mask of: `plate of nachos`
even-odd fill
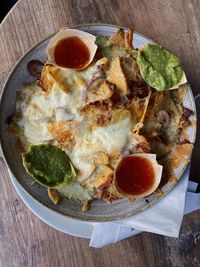
[[[2,151],[8,166],[20,187],[43,205],[67,216],[86,221],[109,221],[124,218],[144,210],[166,196],[179,181],[190,159],[196,135],[196,113],[193,95],[185,75],[180,59],[172,52],[131,29],[111,25],[91,24],[68,28],[64,28],[39,43],[21,58],[12,71],[5,85],[1,98],[1,119],[0,123]]]

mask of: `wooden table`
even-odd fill
[[[33,45],[62,26],[86,23],[102,22],[107,23],[129,26],[146,35],[175,52],[182,59],[188,79],[195,95],[200,91],[200,1],[182,0],[146,0],[142,1],[136,0],[70,0],[21,0],[14,7],[0,26],[0,81],[1,89],[9,72],[17,60]],[[166,237],[148,233],[144,233],[101,249],[88,248],[89,241],[63,234],[46,225],[31,213],[16,193],[12,185],[3,159],[0,156],[0,163],[1,167],[0,178],[0,267],[11,267],[38,266],[42,267],[51,266],[77,266],[112,266],[116,267],[127,266],[200,266],[200,238],[196,238],[200,233],[200,210],[184,217],[179,239]]]

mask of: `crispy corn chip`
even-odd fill
[[[128,81],[142,81],[142,79],[140,75],[136,61],[137,60],[133,57],[132,56],[124,58],[123,59],[122,64],[122,68],[125,75]]]
[[[111,44],[118,45],[118,46],[132,49],[133,48],[132,44],[133,34],[133,30],[129,28],[125,33],[123,29],[118,29],[114,35],[110,38]]]
[[[114,85],[111,83],[107,81],[105,81],[100,87],[97,94],[99,98],[98,101],[101,100],[109,99],[112,95],[114,90]]]
[[[178,144],[176,151],[177,154],[187,157],[190,155],[191,155],[192,150],[193,148],[193,144],[187,143],[179,145]]]
[[[110,38],[111,43],[117,45],[121,47],[125,47],[125,41],[124,30],[122,29],[118,29],[114,35]]]
[[[187,84],[183,84],[185,85],[181,85],[177,90],[176,88],[176,95],[180,102],[182,103],[183,102],[187,92],[188,88]]]
[[[82,208],[82,212],[84,212],[84,213],[88,211],[90,207],[90,205],[89,201],[85,201],[83,204]]]
[[[43,67],[42,74],[40,79],[38,83],[39,86],[43,88],[43,90],[50,94],[54,83],[57,83],[58,87],[64,92],[66,93],[70,92],[70,90],[67,86],[62,80],[60,76],[60,72],[59,68],[56,67],[51,65],[47,65]]]
[[[189,163],[188,156],[192,154],[191,153],[193,148],[193,144],[180,144],[182,145],[177,145],[175,149],[168,155],[166,159],[165,164],[169,170],[172,170],[179,167],[181,163]]]
[[[50,93],[52,89],[52,87],[55,81],[51,73],[52,72],[53,72],[54,67],[50,65],[47,65],[43,67],[41,77],[38,83],[39,86],[42,87],[45,92]]]
[[[116,85],[116,89],[121,93],[125,94],[129,94],[129,90],[127,80],[122,69],[121,60],[121,58],[119,57],[114,57],[116,58],[112,59],[111,65],[109,71],[108,70],[108,75],[107,80],[112,83]]]
[[[133,118],[135,120],[134,129],[133,127],[133,132],[136,132],[138,134],[140,130],[143,126],[143,124],[145,117],[149,102],[150,97],[151,95],[151,91],[150,91],[148,96],[147,97],[142,99],[138,98],[136,98],[132,99],[130,106],[130,110],[132,114]]]
[[[152,96],[149,103],[144,121],[144,126],[142,129],[142,131],[144,135],[149,137],[156,136],[161,136],[165,141],[169,143],[173,142],[177,139],[179,124],[182,114],[183,109],[181,104],[174,92],[170,91],[165,91],[163,92],[156,92],[152,93]],[[164,127],[159,121],[159,120],[158,116],[160,111],[163,111],[168,114],[168,120],[167,127]]]
[[[60,194],[57,190],[49,188],[48,189],[48,194],[49,198],[53,201],[53,203],[57,205],[58,204],[59,204],[62,198]]]
[[[87,183],[90,187],[91,186],[96,189],[101,188],[107,186],[111,183],[113,176],[113,170],[107,166],[105,165],[99,165],[88,179],[87,178],[86,185]]]
[[[62,148],[67,148],[74,144],[75,138],[71,130],[70,131],[69,123],[63,122],[56,122],[52,123],[48,123],[47,126],[48,131],[50,132],[57,141]]]
[[[93,163],[97,166],[98,165],[108,165],[109,163],[109,159],[108,155],[104,152],[99,152],[95,154],[93,159]]]
[[[133,39],[133,30],[129,28],[127,32],[125,32],[125,47],[128,48],[133,49],[132,41]]]
[[[94,102],[98,101],[102,101],[108,99],[112,96],[115,86],[115,85],[107,81],[104,81],[104,82],[100,84],[98,88],[94,87],[95,86],[91,86],[88,88],[87,95],[87,100],[84,104],[94,103]]]

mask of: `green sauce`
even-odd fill
[[[143,50],[139,51],[137,62],[139,66],[142,77],[146,81],[148,85],[155,89],[159,91],[165,90],[177,85],[181,80],[183,76],[183,71],[180,60],[179,61],[178,57],[166,49],[158,45],[148,44]]]
[[[77,183],[73,182],[72,183],[62,186],[56,187],[56,189],[63,197],[67,197],[67,198],[75,201],[79,201],[82,202],[91,200],[92,198],[93,193],[94,193],[92,188],[86,187],[84,187]]]
[[[28,152],[22,155],[23,159],[23,164],[28,174],[30,174],[36,181],[45,186],[53,188],[54,187],[66,184],[68,184],[71,180],[76,174],[74,169],[66,153],[59,148],[55,146],[48,144],[43,144],[39,145],[30,145]]]

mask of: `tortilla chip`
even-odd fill
[[[186,127],[184,128],[182,128],[179,135],[179,142],[182,143],[188,143],[186,142],[191,143],[187,140],[189,140],[189,135],[188,128]]]
[[[58,143],[62,148],[68,148],[72,145],[74,144],[75,138],[71,130],[70,131],[69,123],[63,122],[55,122],[53,123],[48,123],[47,126],[48,131],[51,133]]]
[[[127,94],[131,93],[129,91],[127,80],[125,76],[122,68],[121,59],[120,57],[115,57],[114,59],[113,57],[110,68],[108,72],[108,75],[107,80],[112,83],[116,85],[116,90],[120,91],[118,92],[120,93]]]
[[[104,102],[96,101],[98,102],[90,103],[82,108],[81,111],[81,115],[88,118],[88,119],[92,120],[92,122],[96,120],[103,115],[105,116],[103,117],[110,117],[110,115],[112,111],[112,103],[110,101],[106,102]]]
[[[115,86],[111,83],[107,81],[106,81],[102,84],[101,85],[97,93],[99,98],[98,100],[103,100],[108,99],[112,96],[114,89]]]
[[[93,162],[96,166],[99,165],[108,165],[109,163],[109,159],[108,155],[104,152],[98,152],[94,155]]]
[[[135,123],[134,124],[133,132],[136,132],[138,134],[140,130],[143,126],[143,122],[144,122],[148,106],[151,94],[151,90],[146,98],[139,99],[141,98],[133,98],[132,101],[131,99],[130,110],[132,114],[133,119]]]
[[[111,166],[114,170],[115,168],[116,167],[118,162],[119,162],[119,159],[121,155],[121,152],[119,151],[113,151],[113,152],[109,154],[109,166]]]
[[[40,80],[38,81],[38,85],[43,88],[44,91],[48,93],[51,93],[52,88],[54,83],[55,83],[55,81],[52,74],[50,73],[54,72],[54,67],[50,65],[47,65],[43,67]]]
[[[59,68],[56,67],[51,65],[45,65],[42,70],[42,72],[40,80],[38,81],[38,85],[43,88],[43,90],[50,94],[53,86],[56,83],[61,90],[66,93],[70,92],[70,90],[62,80],[60,76],[60,72]]]
[[[168,174],[168,177],[169,181],[174,183],[175,185],[177,182],[177,176],[172,172]]]
[[[57,190],[50,188],[48,188],[48,195],[50,199],[51,199],[53,203],[57,205],[58,204],[59,204],[62,199],[61,195],[60,194]]]
[[[86,184],[89,186],[91,186],[96,189],[102,188],[109,185],[111,183],[113,176],[113,170],[107,166],[105,165],[99,165],[88,179],[87,178]]]
[[[109,65],[109,61],[108,58],[104,57],[102,58],[101,58],[94,64],[97,66],[104,65],[104,68],[108,66]]]
[[[158,161],[163,165],[164,169],[164,172],[168,174],[170,174],[174,173],[174,169],[178,168],[181,164],[185,164],[189,162],[189,158],[192,152],[193,146],[193,144],[185,143],[187,144],[176,144],[178,145],[173,144],[173,146],[171,149],[171,153],[170,153],[160,160]]]
[[[125,47],[128,48],[133,49],[132,40],[133,42],[133,30],[129,28],[128,31],[125,32]]]
[[[136,59],[131,56],[130,57],[126,57],[126,59],[124,56],[122,63],[122,68],[125,75],[128,81],[142,81],[142,79],[140,75],[136,61]]]
[[[107,81],[104,81],[104,82],[100,84],[98,88],[95,87],[91,85],[88,89],[87,92],[86,99],[87,99],[85,103],[86,105],[90,103],[92,103],[98,101],[102,101],[108,99],[112,96],[115,86],[115,85]]]
[[[182,103],[184,101],[186,94],[188,90],[188,88],[187,84],[183,84],[185,85],[181,85],[177,90],[176,88],[176,95],[180,102]]]
[[[142,99],[136,98],[137,99],[132,99],[130,106],[130,110],[132,114],[135,119],[135,123],[139,123],[141,121],[145,108],[147,104],[147,100],[146,99]]]
[[[136,133],[130,133],[129,139],[130,137],[130,142],[132,145],[130,148],[131,153],[150,153],[151,151],[151,149],[149,141],[143,136]]]
[[[81,211],[85,213],[86,212],[89,210],[90,206],[90,205],[89,201],[85,201],[83,204]]]
[[[193,144],[187,143],[183,144],[181,144],[177,146],[176,153],[183,156],[187,157],[191,155],[193,147]]]
[[[161,137],[166,143],[176,142],[177,136],[179,132],[179,123],[182,116],[183,109],[181,104],[178,99],[174,93],[174,92],[169,91],[166,91],[162,92],[156,92],[152,93],[152,97],[151,98],[147,109],[145,118],[144,122],[144,126],[142,129],[142,134],[148,137],[153,137],[157,136]],[[158,117],[159,111],[161,111],[163,110],[168,113],[169,117],[169,122],[167,126],[168,127],[163,127],[159,122]]]
[[[124,30],[122,29],[118,29],[115,33],[110,39],[111,44],[117,45],[121,47],[125,47],[125,41]]]

